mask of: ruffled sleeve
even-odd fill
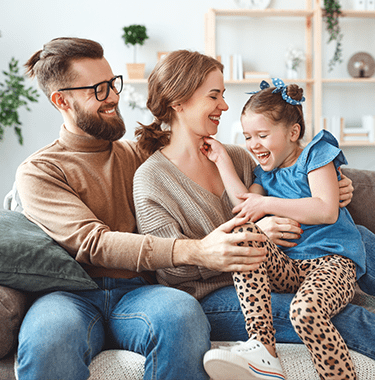
[[[298,163],[307,173],[324,166],[331,162],[333,162],[337,171],[339,178],[340,174],[337,169],[342,165],[348,163],[342,151],[339,147],[339,144],[335,137],[329,132],[325,130],[320,131],[306,147],[301,154]]]

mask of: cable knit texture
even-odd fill
[[[134,180],[134,199],[138,228],[141,233],[164,237],[202,239],[216,228],[233,217],[232,211],[233,207],[226,192],[219,197],[204,189],[189,178],[183,173],[158,150],[137,170]],[[157,278],[160,283],[186,291],[199,299],[219,288],[233,284],[231,274],[216,272],[203,267],[191,266],[180,266],[182,267],[157,270]],[[255,164],[247,151],[241,147],[233,145],[224,145],[233,161],[237,172],[244,183],[248,188],[252,183]]]

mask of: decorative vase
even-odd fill
[[[287,74],[286,72],[287,79],[298,79],[298,71],[296,69],[288,68],[287,69]]]
[[[127,66],[128,77],[130,79],[142,79],[144,78],[145,68],[145,63],[129,63],[125,65]]]

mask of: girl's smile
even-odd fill
[[[263,170],[270,171],[276,168],[292,166],[296,161],[301,151],[301,149],[295,137],[295,128],[298,124],[291,127],[287,127],[283,124],[273,122],[270,118],[262,114],[254,113],[248,110],[242,117],[241,120],[247,148],[253,156],[257,159]]]

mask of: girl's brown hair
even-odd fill
[[[144,125],[140,123],[135,132],[139,146],[142,150],[150,154],[163,147],[168,145],[170,137],[170,130],[162,129],[162,123],[170,126],[173,120],[174,114],[173,106],[186,101],[191,98],[194,93],[203,83],[209,73],[217,69],[223,72],[223,66],[220,62],[213,58],[199,53],[186,50],[180,50],[169,53],[166,57],[159,61],[150,75],[148,81],[148,95],[147,106],[154,117],[154,121],[149,125]]]
[[[276,87],[270,87],[260,91],[257,93],[251,96],[244,106],[242,111],[241,116],[245,114],[248,110],[254,113],[263,114],[275,122],[280,123],[278,122],[284,123],[287,127],[298,123],[301,128],[299,138],[300,141],[303,137],[305,132],[305,125],[302,105],[293,105],[285,101],[282,97],[281,93],[272,93]],[[293,99],[299,101],[303,99],[303,89],[295,84],[287,85],[287,95]]]

